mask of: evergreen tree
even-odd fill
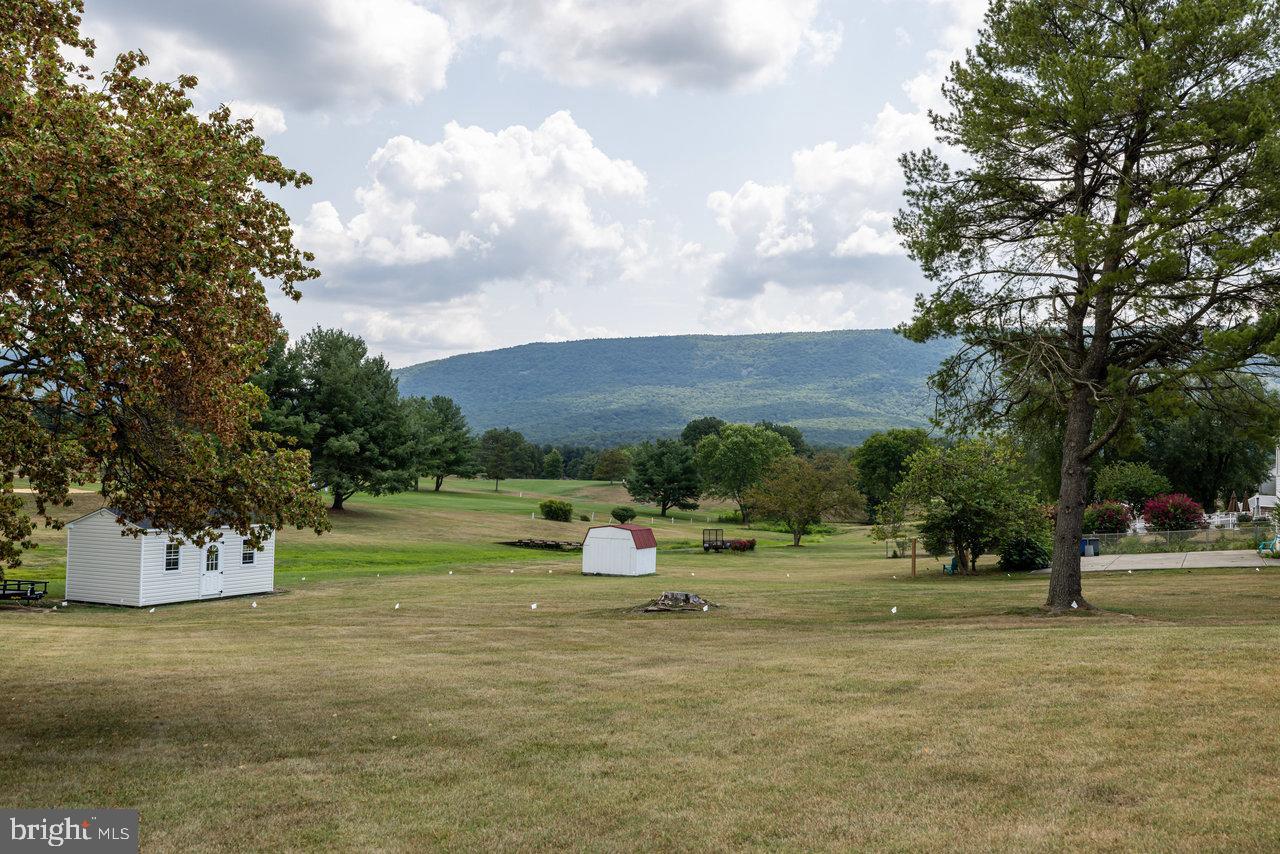
[[[495,481],[494,492],[498,491],[500,481],[515,476],[525,461],[525,451],[527,444],[522,434],[510,428],[490,428],[480,438],[477,448],[477,460],[481,472],[487,478]]]
[[[544,451],[538,445],[524,441],[522,435],[522,443],[517,454],[517,463],[514,476],[521,478],[540,478],[543,474]]]
[[[288,430],[296,441],[311,451],[313,484],[332,491],[332,509],[341,510],[347,498],[359,491],[375,495],[399,491],[409,486],[412,476],[412,436],[399,397],[396,381],[383,357],[369,357],[364,341],[343,331],[315,328],[290,349],[277,355],[277,359],[294,364],[271,364],[263,375],[275,387],[267,422]],[[301,385],[290,387],[296,376]]]
[[[461,409],[451,398],[438,395],[428,399],[416,397],[406,398],[405,402],[413,435],[412,452],[415,482],[418,476],[424,475],[433,479],[433,491],[440,491],[446,476],[469,477],[476,473],[475,442]]]
[[[564,459],[559,450],[553,448],[543,457],[543,462],[542,477],[548,479],[562,479],[564,476],[565,466]]]
[[[566,472],[569,477],[576,480],[589,480],[593,479],[597,466],[599,456],[597,452],[587,449],[571,460],[566,461]]]
[[[673,440],[659,440],[655,442],[646,442],[637,447],[632,456],[633,471],[627,481],[627,491],[634,501],[659,506],[663,517],[671,507],[687,510],[697,509],[701,486],[692,448],[682,442]]]
[[[1197,388],[1207,375],[1237,376],[1260,361],[1274,362],[1280,313],[1280,4],[1265,0],[1003,0],[991,6],[977,45],[955,66],[943,91],[950,108],[932,116],[940,142],[960,154],[956,169],[931,150],[905,155],[906,207],[895,222],[909,253],[936,287],[918,299],[915,319],[902,330],[913,341],[952,337],[961,345],[933,377],[943,420],[961,434],[1002,421],[1018,406],[1035,400],[1064,431],[1048,608],[1089,607],[1081,591],[1079,540],[1091,463],[1151,396]]]

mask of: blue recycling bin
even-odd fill
[[[1082,557],[1096,556],[1100,554],[1100,538],[1090,537],[1081,538],[1080,545],[1080,553]]]

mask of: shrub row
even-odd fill
[[[1183,494],[1158,495],[1147,501],[1143,507],[1142,517],[1148,529],[1154,531],[1174,531],[1198,529],[1206,526],[1203,508],[1194,500]],[[1082,531],[1087,534],[1122,534],[1128,532],[1133,518],[1129,506],[1117,501],[1104,501],[1089,506],[1084,513]],[[1248,521],[1248,514],[1241,514],[1241,518]]]

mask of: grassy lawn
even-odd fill
[[[527,513],[549,486],[597,513],[621,502],[605,485],[529,481],[486,494],[483,482],[450,484],[447,492],[354,499],[329,536],[287,531],[280,539],[276,595],[137,610],[94,607],[0,610],[0,642],[12,657],[0,698],[0,789],[9,805],[141,807],[143,850],[691,849],[1274,850],[1280,843],[1279,570],[1148,572],[1086,576],[1086,594],[1107,614],[1040,617],[1047,579],[999,574],[947,579],[925,560],[919,578],[855,529],[794,550],[769,533],[756,553],[709,555],[677,546],[698,538],[700,524],[660,524],[659,576],[637,579],[583,578],[575,556],[526,552],[495,544],[522,535],[575,538],[588,526],[530,520]],[[724,606],[707,614],[643,615],[628,610],[665,589],[693,590]],[[61,576],[60,536],[42,533],[44,546],[16,576]]]

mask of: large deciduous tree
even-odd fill
[[[961,154],[956,169],[931,150],[904,155],[907,205],[895,223],[908,250],[937,288],[917,301],[916,317],[902,331],[916,341],[955,335],[963,344],[933,377],[943,421],[966,432],[991,422],[1029,401],[1053,410],[1063,427],[1061,475],[1048,608],[1083,607],[1078,543],[1091,463],[1147,396],[1173,389],[1188,394],[1270,358],[1280,314],[1280,4],[1268,0],[996,0],[975,47],[954,68],[944,90],[950,109],[932,117],[940,142]]]
[[[770,430],[776,433],[786,440],[795,454],[804,455],[810,454],[811,450],[806,441],[801,430],[793,425],[778,423],[766,420],[758,421],[756,426]]]
[[[1169,479],[1145,463],[1119,462],[1101,467],[1096,473],[1093,492],[1098,501],[1116,501],[1128,504],[1134,513],[1139,513],[1146,501],[1157,495],[1170,492],[1172,488]]]
[[[681,441],[694,448],[707,436],[717,434],[727,423],[723,419],[713,416],[704,416],[692,420],[686,424],[681,433]]]
[[[659,506],[663,517],[672,508],[687,510],[697,509],[701,489],[701,484],[694,458],[694,450],[682,442],[674,440],[659,440],[655,442],[646,442],[636,447],[632,455],[633,471],[626,484],[629,495],[636,501]]]
[[[749,491],[759,483],[771,464],[778,458],[792,454],[791,445],[778,433],[763,427],[740,424],[727,424],[717,433],[704,437],[698,445],[695,458],[705,492],[715,497],[734,501],[738,507],[745,525],[750,523]]]
[[[1280,396],[1256,380],[1223,391],[1198,406],[1179,401],[1169,407],[1146,407],[1136,420],[1140,457],[1167,477],[1174,491],[1187,493],[1208,508],[1214,508],[1232,492],[1243,498],[1249,496],[1269,474],[1274,463],[1277,438],[1280,433]]]
[[[878,520],[878,508],[888,500],[906,472],[908,458],[928,445],[930,441],[928,434],[923,430],[916,428],[896,428],[870,435],[854,451],[858,480],[858,487],[865,497],[868,509]]]
[[[800,547],[802,538],[809,530],[810,526],[825,521],[854,521],[864,507],[864,498],[856,486],[856,470],[851,462],[837,454],[828,452],[819,454],[812,459],[797,455],[784,456],[773,462],[760,483],[748,492],[748,503],[758,516],[781,522],[793,536],[793,546]]]
[[[927,447],[910,458],[907,472],[890,501],[919,516],[921,532],[925,547],[931,554],[942,555],[951,549],[958,558],[958,572],[975,574],[978,559],[1009,539],[1026,533],[1041,517],[1023,464],[1009,442],[969,438],[949,448]]]
[[[596,459],[596,463],[591,476],[596,480],[606,480],[611,483],[626,479],[632,470],[632,461],[627,451],[621,448],[612,448],[601,452]]]
[[[288,215],[260,186],[301,187],[311,180],[267,153],[249,121],[234,121],[224,106],[203,119],[192,111],[193,76],[158,84],[136,75],[147,59],[140,53],[122,54],[98,81],[62,57],[80,50],[92,56],[94,45],[78,33],[82,4],[76,0],[8,0],[0,6],[0,394],[0,564],[17,565],[33,525],[13,491],[13,475],[29,480],[38,513],[55,526],[72,483],[100,480],[102,495],[123,517],[151,519],[154,525],[202,543],[215,526],[227,525],[257,541],[269,526],[327,526],[322,506],[309,485],[307,452],[278,447],[274,436],[253,427],[265,397],[246,379],[259,368],[279,326],[268,307],[263,279],[275,280],[286,295],[297,299],[299,284],[319,274],[295,245]]]

